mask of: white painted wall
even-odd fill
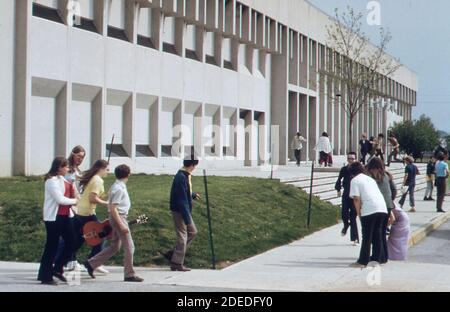
[[[163,35],[162,37],[164,42],[171,44],[175,44],[175,18],[166,16],[167,17],[164,17],[163,31]]]
[[[139,14],[138,34],[148,37],[151,37],[152,31],[151,33],[152,25],[152,13],[151,8],[144,8],[139,11]]]
[[[12,153],[13,106],[14,98],[14,24],[15,8],[14,1],[0,1],[0,40],[2,48],[0,50],[0,87],[0,119],[0,176],[7,176],[11,175]]]
[[[91,124],[92,120],[91,111],[91,103],[82,101],[72,101],[70,108],[69,118],[69,122],[68,129],[69,127],[68,138],[68,150],[70,151],[74,146],[80,145],[84,147],[86,151],[86,155],[85,160],[81,167],[82,170],[87,170],[89,166],[89,159],[91,159],[91,132],[92,128]]]
[[[91,20],[95,19],[94,18],[94,1],[97,1],[95,0],[76,0],[80,3],[81,15],[81,16]]]
[[[111,138],[114,133],[115,136],[114,144],[123,144],[123,107],[114,105],[106,105],[105,112],[105,134],[106,138]]]
[[[57,9],[58,7],[58,0],[35,0],[32,2],[35,2],[42,5],[53,8]]]
[[[124,29],[125,27],[125,1],[127,0],[109,0],[109,18],[108,23],[109,25],[117,28]]]
[[[150,109],[138,108],[136,110],[135,128],[136,130],[136,144],[141,145],[148,145],[150,142]]]
[[[33,96],[31,101],[30,110],[30,150],[31,155],[30,160],[31,175],[39,175],[48,172],[55,155],[55,99],[53,98]]]

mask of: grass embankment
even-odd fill
[[[222,267],[300,238],[317,230],[336,224],[339,217],[338,209],[315,198],[312,207],[312,221],[310,230],[306,228],[308,194],[294,187],[281,184],[277,181],[249,178],[209,177],[208,181],[216,257],[220,267]],[[45,240],[45,229],[42,219],[42,205],[44,193],[44,184],[42,178],[15,177],[0,180],[0,261],[14,261],[39,262]],[[165,251],[174,245],[175,236],[170,212],[168,206],[172,176],[156,176],[136,175],[131,177],[128,187],[133,206],[129,218],[145,213],[150,217],[150,223],[133,227],[132,231],[136,246],[135,265],[148,266],[164,264],[164,260],[158,255],[158,251]],[[193,214],[199,233],[188,254],[186,264],[196,268],[209,268],[211,256],[209,242],[206,204],[204,197],[200,202],[195,203]],[[201,177],[193,177],[194,190],[204,195],[204,185]],[[88,249],[85,245],[78,255],[79,261],[83,261],[87,254]],[[101,220],[107,216],[105,208],[99,207],[97,213]],[[112,259],[111,263],[122,265],[121,254]],[[113,182],[113,177],[108,177],[105,181],[106,190]]]

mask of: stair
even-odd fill
[[[341,198],[337,196],[337,193],[334,187],[339,174],[338,172],[314,172],[314,179],[312,191],[313,195],[336,206],[341,206]],[[404,167],[398,164],[387,169],[393,176],[398,191],[397,198],[401,198],[401,188],[404,176]],[[282,182],[300,188],[309,194],[310,188],[310,176],[287,180],[283,180]],[[426,164],[416,164],[421,174],[416,177],[416,191],[422,190],[426,188]]]

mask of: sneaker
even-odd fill
[[[75,262],[75,266],[74,270],[78,272],[87,272],[86,268],[79,263],[77,262],[79,261],[73,261]]]
[[[191,271],[191,269],[187,267],[184,266],[184,265],[172,263],[170,268],[172,272],[173,271],[187,272]]]
[[[446,213],[446,211],[442,210],[437,210],[438,213]]]
[[[54,272],[53,275],[55,277],[61,281],[62,282],[67,283],[67,279],[64,277],[63,273],[58,272]]]
[[[101,266],[97,268],[94,270],[98,273],[107,274],[111,273],[103,266]]]
[[[84,265],[88,273],[92,279],[95,279],[96,278],[94,272],[93,268],[92,267],[89,263],[88,261],[85,261],[83,265]]]
[[[431,201],[435,201],[435,199],[431,197],[430,196],[428,200]]]
[[[348,227],[344,227],[341,232],[341,236],[344,236],[342,237],[346,236],[348,229]]]
[[[359,246],[360,242],[359,244],[359,240],[354,240],[356,241],[352,241],[353,246]]]
[[[414,207],[412,208],[407,212],[414,213],[416,212],[416,209]]]
[[[354,268],[358,268],[362,269],[366,267],[366,265],[361,264],[357,262],[353,263],[348,266]]]
[[[125,282],[143,282],[144,280],[144,279],[137,276],[132,276],[134,277],[129,277],[124,279]]]
[[[76,269],[77,261],[71,261],[69,262],[68,262],[65,268],[65,271],[74,271]]]
[[[376,267],[380,266],[380,263],[377,261],[370,261],[368,264],[369,267]]]
[[[423,201],[430,201],[430,198],[428,197],[424,197]]]

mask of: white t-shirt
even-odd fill
[[[111,204],[117,204],[118,206],[118,210],[119,214],[123,215],[127,215],[129,210],[130,210],[131,204],[129,196],[126,185],[125,183],[119,180],[117,180],[112,186],[110,191],[109,202]]]
[[[382,194],[379,189],[377,184],[375,180],[368,176],[364,174],[360,174],[351,180],[350,191],[350,198],[359,197],[361,201],[361,216],[363,217],[371,215],[377,213],[387,213],[386,203]]]

